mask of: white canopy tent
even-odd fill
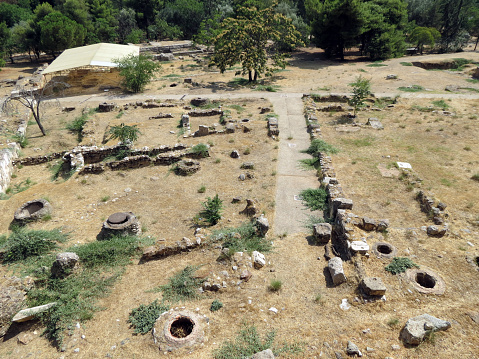
[[[91,45],[68,49],[66,50],[51,63],[41,74],[45,75],[58,72],[67,71],[78,68],[93,67],[117,67],[113,60],[118,59],[131,54],[139,56],[139,47],[135,46],[104,43],[99,43]]]

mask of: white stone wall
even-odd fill
[[[18,157],[18,144],[12,143],[9,148],[0,150],[0,193],[5,193],[5,191],[8,187],[10,183],[11,177],[13,170],[12,160]]]

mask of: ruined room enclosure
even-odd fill
[[[33,228],[54,228],[63,226],[72,233],[72,240],[82,242],[94,240],[106,219],[112,214],[118,212],[132,212],[140,221],[144,234],[174,242],[193,235],[195,224],[192,218],[204,208],[200,204],[217,193],[224,203],[224,225],[233,226],[249,219],[238,212],[244,209],[247,197],[258,200],[260,211],[264,211],[271,224],[274,212],[275,174],[277,150],[277,142],[267,135],[265,115],[260,113],[262,107],[271,107],[267,100],[245,100],[210,102],[202,108],[196,108],[188,102],[166,101],[162,104],[152,100],[147,107],[135,102],[129,104],[118,102],[112,112],[89,111],[99,106],[98,102],[76,103],[61,103],[66,111],[54,106],[47,106],[44,121],[48,135],[43,137],[35,125],[30,125],[27,130],[28,146],[22,150],[10,187],[14,189],[28,179],[28,190],[13,194],[8,200],[2,202],[5,209],[2,213],[2,231],[6,233],[16,209],[29,200],[47,197],[53,209],[50,221],[31,224]],[[107,140],[109,127],[122,124],[137,125],[141,133],[132,148],[141,150],[159,148],[168,152],[159,155],[167,156],[175,151],[175,144],[181,143],[187,152],[196,145],[202,143],[209,146],[209,157],[196,159],[200,166],[199,171],[187,176],[176,176],[173,164],[154,162],[155,157],[151,156],[151,165],[134,169],[115,168],[107,164],[116,162],[114,158],[105,158],[95,163],[106,168],[101,174],[75,174],[67,180],[60,178],[52,182],[52,168],[59,163],[64,152],[81,145],[113,148],[119,141]],[[87,113],[80,144],[78,134],[67,131],[66,126],[83,113]],[[192,111],[197,115],[190,115],[190,131],[180,126],[181,115]],[[35,165],[27,164],[46,155],[53,155],[54,159]],[[196,137],[192,134],[199,129],[201,124],[207,127],[208,135]],[[224,115],[201,116],[221,107]],[[254,169],[247,170],[240,168],[245,161],[254,163]],[[240,158],[231,158],[231,152],[238,150]],[[242,197],[241,203],[231,203],[234,197]],[[244,181],[239,180],[239,175],[251,173]]]

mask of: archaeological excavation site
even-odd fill
[[[80,82],[84,68],[57,75],[69,83],[67,91],[41,98],[41,130],[30,109],[17,99],[27,93],[17,87],[42,85],[41,72],[7,82],[5,75],[16,79],[19,72],[0,71],[3,108],[0,118],[0,358],[333,358],[362,357],[376,359],[425,358],[479,358],[479,130],[479,89],[473,80],[479,58],[477,51],[462,54],[471,59],[465,69],[453,72],[454,54],[421,56],[403,66],[404,58],[386,60],[381,68],[370,62],[311,61],[308,51],[294,56],[285,70],[252,86],[232,69],[220,73],[208,66],[206,49],[188,45],[147,48],[163,66],[142,93],[124,93],[112,74],[93,70]],[[366,78],[371,90],[361,98],[354,90]]]

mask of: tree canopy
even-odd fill
[[[228,68],[238,63],[242,64],[242,74],[248,74],[249,81],[256,81],[262,74],[271,75],[274,68],[284,68],[286,64],[284,54],[279,47],[279,43],[285,43],[293,47],[301,44],[301,35],[292,24],[291,20],[280,14],[275,12],[273,7],[259,10],[255,7],[244,7],[239,10],[239,14],[235,17],[226,18],[221,24],[219,33],[213,41],[215,50],[210,64],[218,67],[222,73]]]

